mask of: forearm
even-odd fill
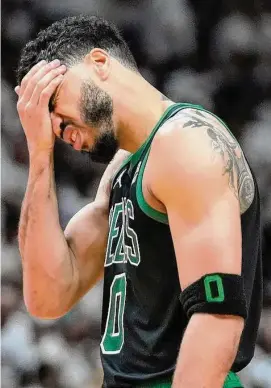
[[[230,316],[227,317],[204,314],[194,314],[189,323],[183,338],[177,363],[173,383],[173,388],[222,388],[227,375],[234,361],[237,351],[243,327],[243,318]]]
[[[41,153],[30,156],[30,166],[28,183],[22,209],[19,227],[19,247],[23,262],[24,297],[27,306],[31,313],[35,314],[37,313],[48,317],[62,305],[65,309],[65,304],[69,302],[72,292],[69,287],[75,287],[73,262],[62,230],[59,223],[58,208],[55,190],[53,163],[53,155],[49,153]]]

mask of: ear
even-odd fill
[[[111,62],[110,57],[108,53],[102,49],[96,48],[94,48],[87,54],[84,60],[85,64],[90,65],[98,77],[103,81],[105,81],[108,77],[110,72],[110,68]]]

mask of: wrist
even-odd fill
[[[30,139],[27,139],[27,145],[29,154],[29,158],[35,158],[38,156],[45,157],[52,154],[54,150],[54,140],[53,142],[48,140],[34,141],[30,141]]]
[[[53,156],[54,148],[54,147],[50,148],[32,147],[28,147],[29,154],[29,158],[30,162],[33,160],[38,160],[47,159]]]
[[[30,172],[32,171],[33,172],[37,170],[43,169],[47,166],[48,168],[49,166],[53,167],[53,149],[48,149],[34,148],[30,150],[29,151],[29,166]]]

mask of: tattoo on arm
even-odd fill
[[[237,141],[230,132],[226,136],[225,132],[220,129],[208,121],[208,117],[198,110],[194,113],[183,113],[190,118],[184,125],[184,127],[189,127],[193,128],[206,127],[208,136],[210,137],[212,149],[222,157],[224,164],[223,175],[227,174],[229,179],[229,186],[233,191],[239,201],[241,214],[243,214],[249,207],[253,201],[255,188],[253,178],[249,167]]]

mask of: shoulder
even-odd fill
[[[239,144],[231,132],[221,120],[211,113],[207,111],[202,111],[195,108],[189,108],[181,111],[175,116],[164,124],[159,131],[153,142],[153,148],[167,147],[171,147],[174,145],[185,150],[187,145],[192,145],[195,149],[199,144],[203,150],[205,146],[210,150],[210,142],[213,147],[215,142],[218,143],[223,143],[224,147],[236,149],[241,149]]]
[[[239,201],[241,214],[247,209],[254,199],[254,183],[252,175],[241,148],[238,142],[222,121],[209,112],[189,108],[182,111],[173,119],[165,123],[154,138],[151,149],[149,161],[153,180],[149,186],[160,193],[165,187],[175,189],[179,187],[184,195],[187,190],[188,197],[194,192],[208,187],[214,194],[228,188]]]

